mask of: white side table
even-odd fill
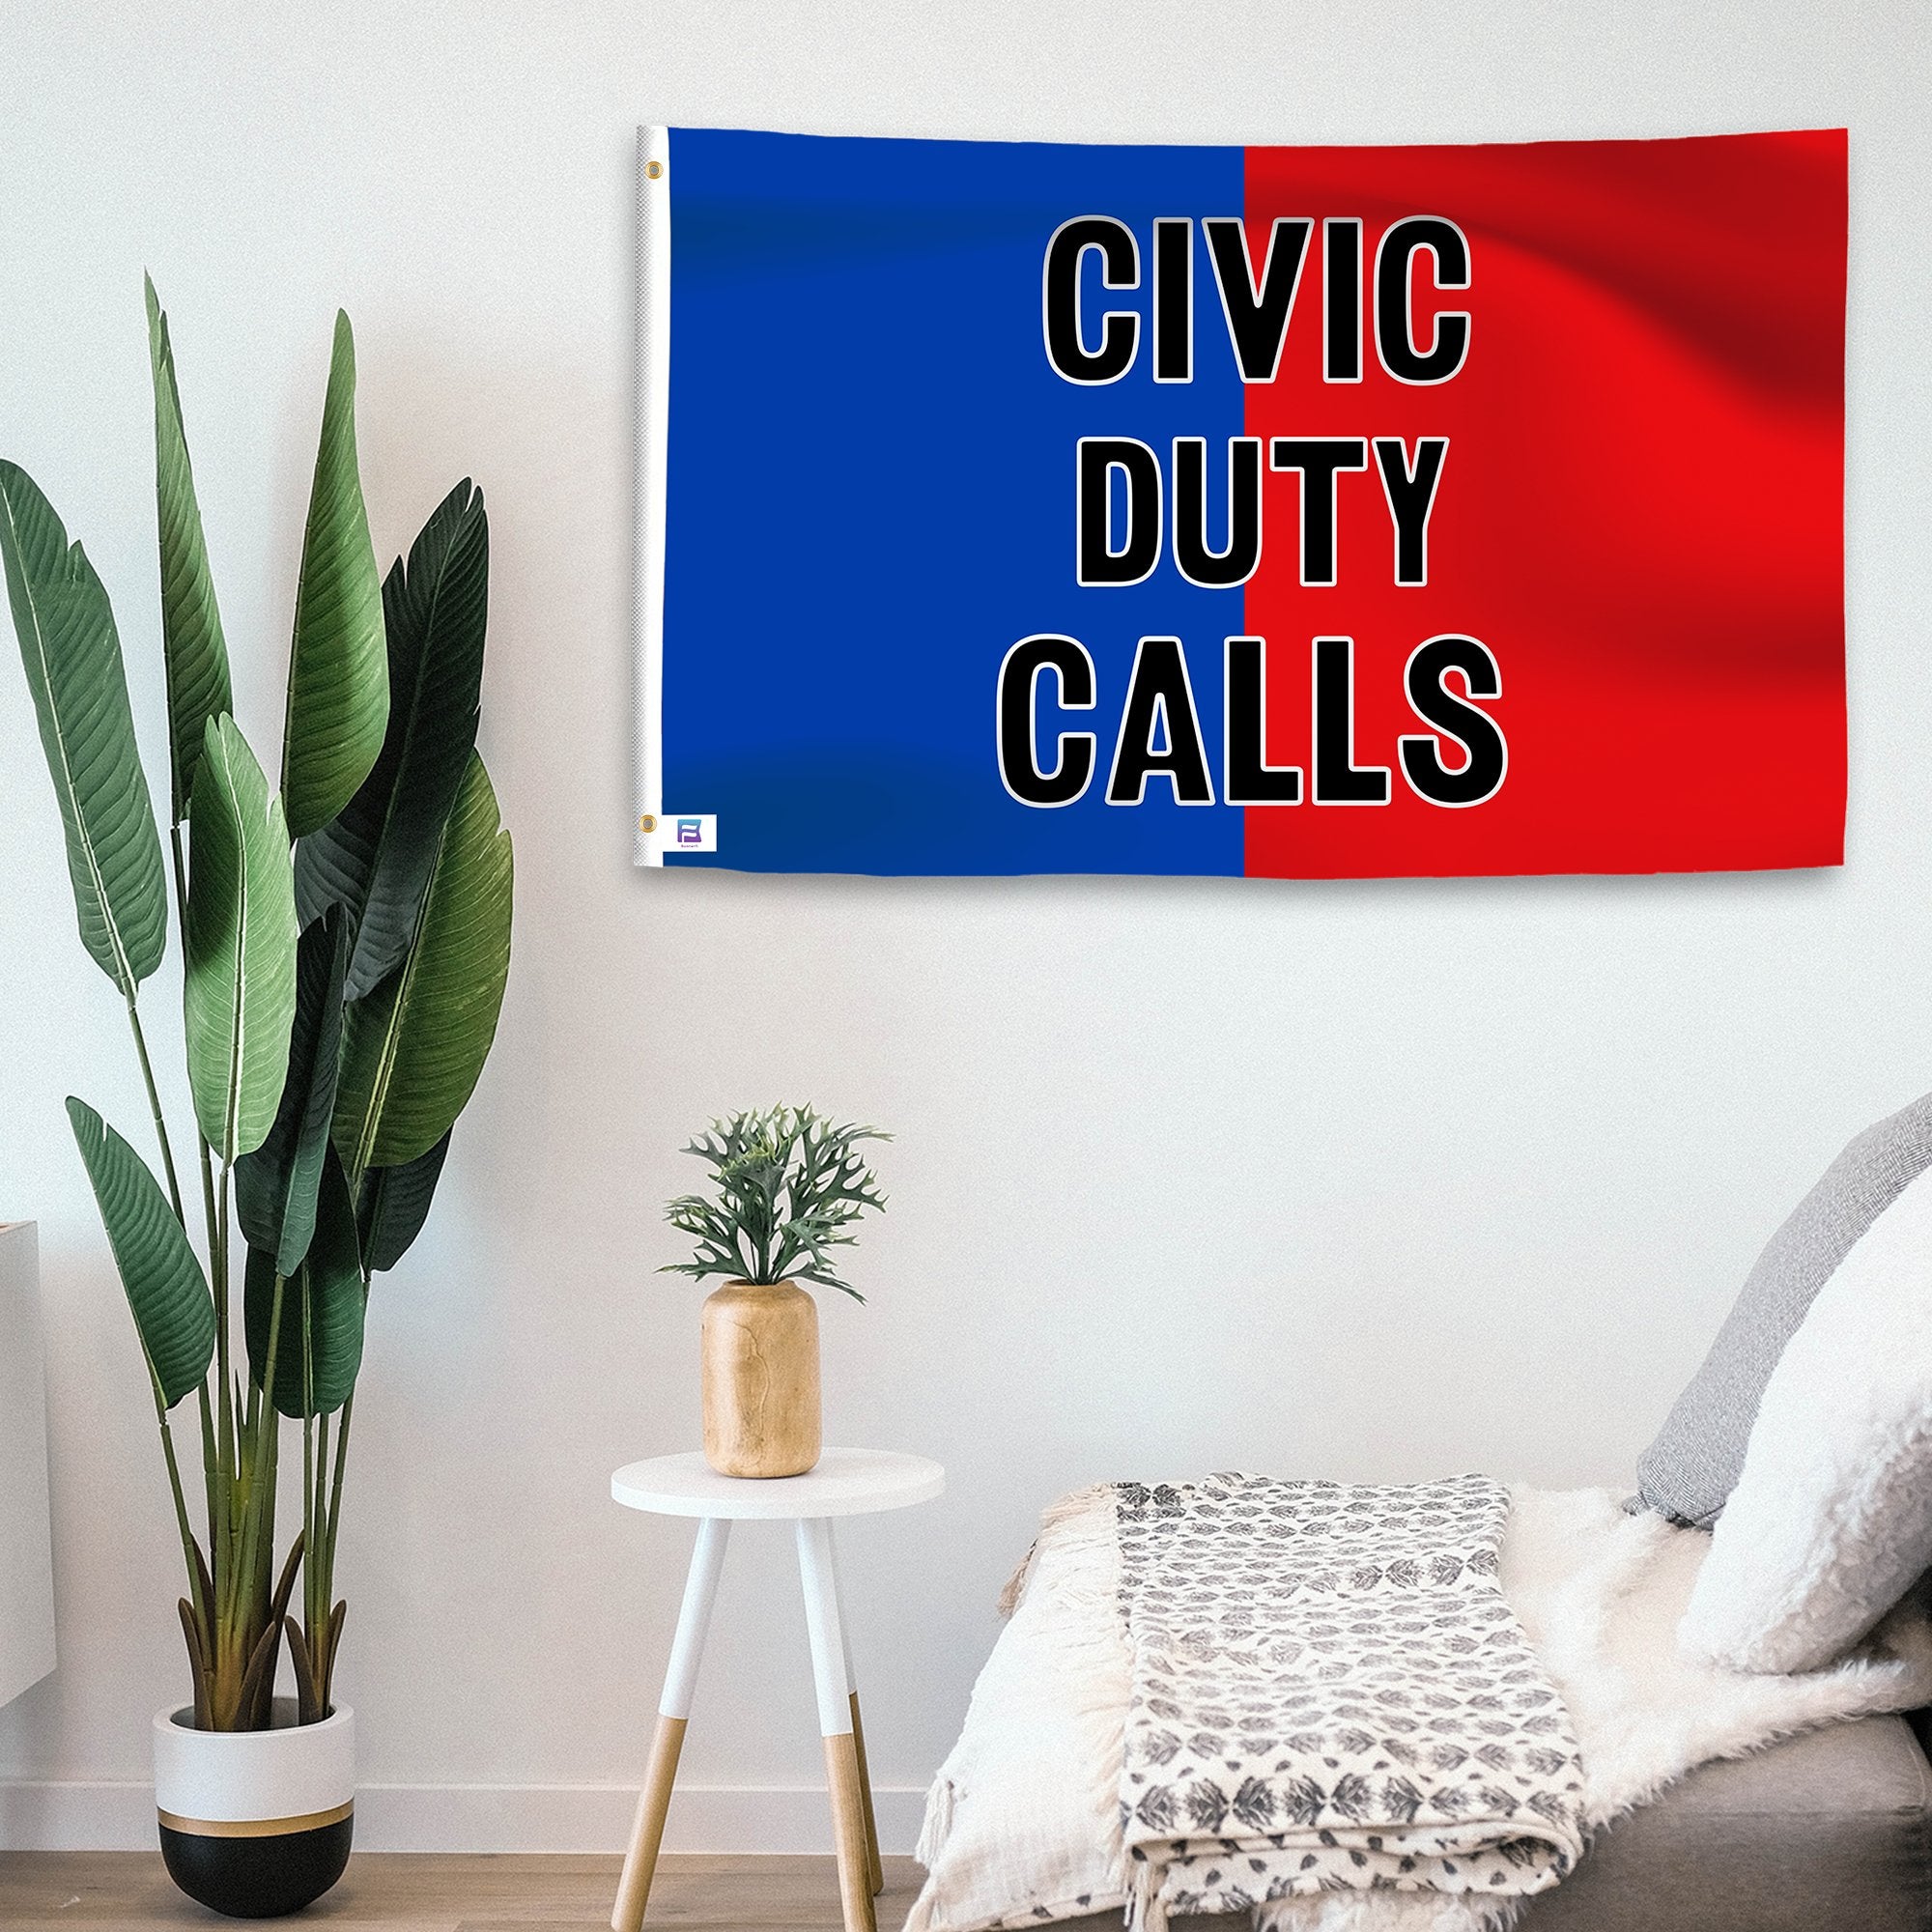
[[[627,1508],[700,1520],[662,1696],[653,1747],[611,1919],[613,1932],[639,1932],[655,1869],[703,1645],[732,1521],[753,1520],[793,1521],[830,1789],[845,1932],[875,1932],[873,1898],[883,1880],[858,1699],[841,1603],[832,1520],[902,1508],[937,1497],[944,1489],[944,1468],[928,1459],[891,1452],[828,1448],[810,1473],[791,1478],[752,1480],[722,1477],[696,1452],[650,1459],[622,1467],[611,1476],[611,1496]]]

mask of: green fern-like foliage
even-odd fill
[[[717,1196],[684,1195],[667,1205],[666,1219],[697,1242],[693,1260],[668,1264],[661,1270],[702,1278],[715,1276],[765,1285],[795,1279],[840,1291],[863,1302],[865,1296],[836,1273],[834,1249],[855,1243],[854,1226],[867,1209],[883,1209],[887,1202],[857,1143],[893,1137],[869,1126],[834,1123],[811,1108],[776,1106],[712,1122],[711,1130],[683,1149],[710,1165]]]

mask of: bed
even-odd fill
[[[1921,1714],[1932,1705],[1932,1095],[1857,1137],[1766,1247],[1708,1356],[1640,1464],[1638,1488],[1551,1492],[1467,1475],[1409,1486],[1353,1486],[1236,1472],[1177,1483],[1101,1485],[1055,1504],[1009,1594],[1010,1619],[977,1685],[964,1731],[932,1787],[919,1856],[930,1874],[905,1932],[1006,1932],[1028,1925],[1246,1932],[1898,1932],[1932,1927],[1932,1777]]]
[[[1912,1725],[1896,1715],[1852,1721],[1781,1743],[1745,1760],[1707,1764],[1655,1802],[1608,1828],[1568,1882],[1522,1907],[1521,1932],[1921,1932],[1932,1923],[1932,1770]],[[1185,1921],[1191,1932],[1247,1932],[1248,1916],[1217,1915]],[[1117,1912],[1062,1921],[1062,1932],[1119,1932],[1122,1915]]]

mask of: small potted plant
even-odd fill
[[[838,1290],[863,1302],[864,1296],[834,1270],[834,1249],[855,1242],[854,1225],[867,1209],[883,1209],[886,1200],[857,1143],[893,1137],[868,1126],[835,1124],[809,1107],[775,1107],[721,1120],[684,1150],[711,1166],[716,1198],[687,1194],[668,1204],[667,1220],[697,1242],[695,1257],[662,1270],[724,1281],[704,1303],[702,1318],[703,1450],[712,1466],[726,1476],[768,1479],[803,1474],[817,1464],[822,1445],[817,1305],[802,1283]]]
[[[333,1586],[355,1389],[372,1277],[393,1266],[423,1226],[450,1139],[494,1040],[509,962],[513,857],[475,742],[487,608],[488,532],[480,492],[459,483],[384,581],[371,543],[355,458],[354,348],[347,317],[338,316],[296,602],[279,787],[267,776],[233,715],[230,668],[188,457],[167,321],[148,287],[170,780],[166,856],[138,751],[117,628],[105,587],[45,497],[20,467],[0,461],[0,563],[65,836],[82,945],[122,995],[149,1104],[151,1159],[78,1097],[67,1109],[130,1309],[155,1408],[186,1593],[178,1603],[191,1690],[154,1719],[156,1806],[166,1867],[190,1896],[231,1916],[270,1917],[301,1909],[341,1876],[353,1833],[354,1714],[332,1694],[346,1607]],[[183,949],[183,1031],[193,1131],[173,1134],[161,1104],[140,999],[174,925]],[[300,1524],[277,1561],[277,1479],[299,1493]],[[294,1664],[295,1697],[275,1694],[284,1645]],[[284,1433],[298,1437],[299,1466],[283,1472]]]

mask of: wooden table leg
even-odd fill
[[[852,1732],[826,1736],[823,1741],[837,1846],[845,1932],[876,1932],[876,1927],[860,1770]]]
[[[707,1628],[710,1619],[730,1527],[728,1520],[705,1519],[699,1524],[660,1705],[658,1725],[611,1921],[614,1932],[639,1932],[647,1906]]]
[[[614,1932],[639,1932],[646,1908],[686,1729],[686,1720],[660,1713],[611,1922]]]
[[[850,1692],[850,1706],[856,1766],[867,1843],[870,1890],[875,1897],[884,1890],[884,1871],[860,1704],[857,1690]]]
[[[853,1738],[866,1830],[871,1891],[875,1897],[884,1890],[884,1873],[864,1727],[852,1656],[851,1628],[845,1609],[841,1570],[837,1557],[836,1536],[831,1539],[833,1578],[838,1607],[843,1658],[849,1698]]]
[[[869,1846],[859,1760],[853,1726],[853,1704],[847,1677],[830,1520],[801,1520],[797,1525],[798,1551],[835,1830],[844,1932],[876,1932]]]

